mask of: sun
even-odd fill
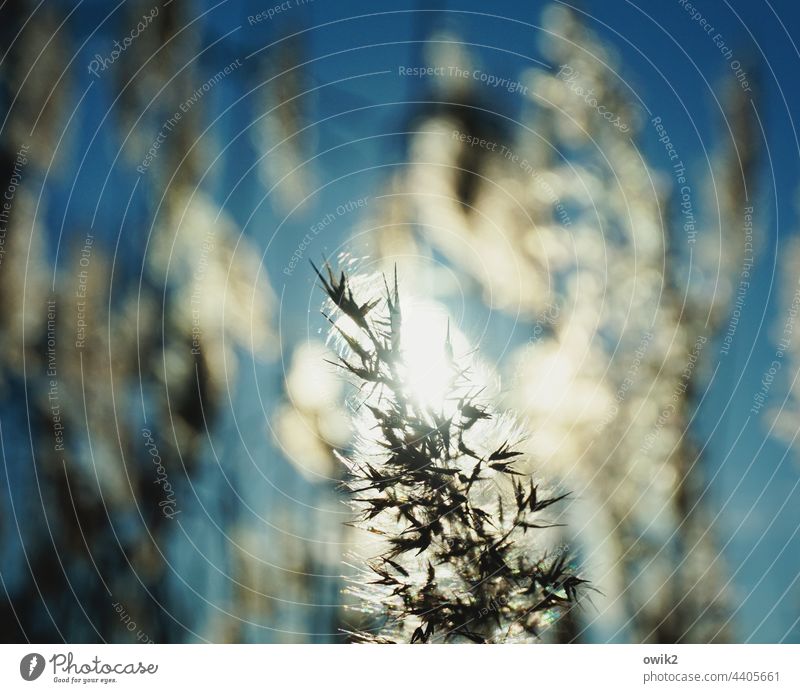
[[[470,345],[466,337],[455,325],[444,305],[435,301],[413,297],[400,298],[401,321],[399,353],[394,361],[404,398],[422,412],[427,412],[448,416],[457,412],[459,399],[466,394],[463,376],[465,365],[469,363],[471,390],[475,390],[476,378],[481,381],[479,388],[486,385],[484,372],[474,373]],[[336,322],[337,330],[330,334],[340,351],[349,349],[348,340],[357,344],[368,353],[373,349],[369,336],[347,315],[342,313],[337,316]],[[379,400],[382,395],[378,388],[372,392]]]
[[[401,305],[403,320],[401,338],[401,351],[402,357],[401,376],[406,396],[419,407],[437,412],[445,411],[450,408],[455,408],[454,383],[456,372],[452,357],[447,348],[448,331],[454,354],[464,349],[464,337],[450,324],[448,312],[439,304],[431,302],[410,301]]]

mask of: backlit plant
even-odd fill
[[[455,354],[449,323],[442,324],[441,359],[436,360],[436,336],[429,335],[431,360],[441,372],[430,376],[441,385],[438,400],[414,387],[406,356],[408,349],[396,273],[391,289],[385,280],[357,276],[355,292],[352,278],[344,271],[337,277],[329,265],[323,273],[315,268],[331,304],[328,318],[341,349],[340,365],[358,385],[357,437],[351,455],[341,456],[351,475],[347,483],[357,515],[356,525],[380,538],[381,551],[360,570],[351,587],[367,612],[378,616],[377,628],[350,633],[357,642],[426,642],[443,641],[502,642],[534,639],[565,610],[577,603],[584,580],[576,575],[565,552],[541,550],[532,540],[551,524],[542,512],[566,496],[547,494],[523,469],[524,456],[516,449],[520,431],[512,416],[493,412],[466,356]],[[377,284],[382,287],[379,296],[369,289]]]

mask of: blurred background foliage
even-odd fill
[[[599,593],[543,636],[546,640],[590,642],[797,641],[800,562],[797,463],[799,339],[790,339],[800,254],[795,237],[799,145],[791,116],[800,96],[783,88],[800,56],[788,36],[800,19],[792,3],[712,5],[703,10],[736,52],[755,89],[743,91],[723,54],[677,3],[562,3],[394,2],[389,6],[297,0],[270,19],[251,19],[271,6],[248,2],[13,2],[0,6],[0,156],[7,207],[0,256],[0,381],[2,638],[7,641],[338,642],[359,625],[357,612],[345,609],[343,557],[367,541],[350,527],[334,451],[352,440],[346,390],[334,370],[309,259],[353,257],[369,271],[398,269],[401,283],[448,314],[496,374],[498,399],[526,420],[532,471],[574,493],[552,544],[567,543]],[[697,235],[687,233],[674,166],[652,121],[659,116],[685,168]],[[513,91],[470,77],[402,75],[399,66],[448,66],[519,82]],[[562,64],[630,129],[613,128],[558,72]],[[749,411],[788,328],[789,338],[764,411]],[[494,151],[466,143],[460,134],[498,144]],[[753,207],[752,248],[745,243],[749,207]],[[743,268],[752,262],[750,283],[740,294]],[[131,38],[111,61],[114,42]]]

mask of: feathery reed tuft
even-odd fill
[[[473,381],[473,369],[454,354],[450,325],[443,326],[447,391],[439,402],[421,401],[410,391],[403,336],[404,323],[396,272],[391,289],[383,279],[384,296],[369,295],[378,281],[356,279],[364,291],[353,291],[353,281],[344,270],[337,278],[329,264],[323,272],[313,266],[332,305],[328,319],[342,347],[339,365],[353,378],[360,390],[359,435],[351,455],[342,458],[350,473],[347,486],[358,515],[355,525],[379,537],[381,550],[355,578],[350,591],[362,601],[364,611],[383,617],[376,630],[350,632],[357,642],[402,642],[465,641],[495,643],[538,638],[543,628],[576,603],[585,581],[575,574],[565,553],[540,550],[532,543],[537,531],[553,526],[542,513],[567,495],[548,495],[522,470],[523,454],[517,450],[518,428],[512,417],[495,413],[481,397],[482,388]]]

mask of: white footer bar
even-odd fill
[[[94,690],[137,691],[200,690],[229,692],[291,690],[330,692],[420,693],[426,691],[537,693],[541,691],[609,690],[621,693],[643,690],[708,691],[800,691],[800,645],[691,645],[667,646],[617,645],[515,645],[495,646],[453,645],[383,646],[218,645],[6,645],[0,649],[0,691]]]

